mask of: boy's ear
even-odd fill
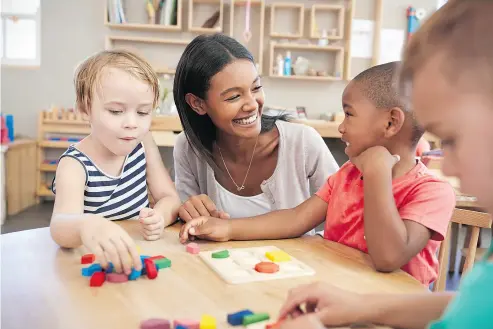
[[[191,93],[187,93],[185,96],[185,99],[188,104],[196,113],[200,115],[204,115],[207,113],[205,109],[205,102],[200,98]]]
[[[389,138],[394,136],[397,135],[402,128],[404,124],[405,120],[405,114],[404,112],[401,108],[397,107],[393,107],[395,108],[391,108],[388,114],[388,120],[386,129],[385,134],[386,137]]]

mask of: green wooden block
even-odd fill
[[[262,321],[269,320],[270,318],[269,314],[267,313],[257,313],[250,315],[246,315],[243,319],[243,326],[245,326]]]
[[[162,258],[160,259],[154,260],[154,262],[159,271],[159,269],[161,269],[171,267],[171,260],[170,260],[167,258]]]
[[[229,251],[227,250],[223,250],[221,251],[220,251],[212,253],[212,258],[221,259],[228,258],[229,256]]]

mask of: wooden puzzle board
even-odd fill
[[[280,249],[274,246],[265,246],[261,247],[241,248],[228,248],[230,256],[228,258],[220,259],[211,258],[212,253],[225,249],[221,249],[210,251],[204,251],[199,253],[200,258],[220,276],[226,282],[232,284],[238,284],[258,281],[262,281],[314,275],[315,271],[310,267],[290,255],[291,260],[282,262],[276,262],[279,266],[279,271],[271,274],[257,272],[254,268],[257,263],[264,261],[271,262],[264,254],[269,251],[279,251]]]

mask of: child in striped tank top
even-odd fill
[[[113,50],[100,52],[86,59],[77,69],[74,80],[76,92],[76,108],[91,125],[91,133],[79,143],[70,146],[60,159],[53,184],[55,202],[51,224],[51,236],[61,247],[74,248],[84,245],[93,253],[104,268],[111,262],[117,272],[130,273],[132,268],[141,269],[141,261],[134,242],[127,232],[113,221],[139,219],[143,236],[147,240],[158,240],[165,227],[176,221],[180,201],[171,179],[162,162],[161,156],[149,130],[151,125],[152,111],[156,108],[159,97],[158,79],[151,66],[142,58],[128,51]],[[149,204],[148,191],[156,202],[152,210]]]

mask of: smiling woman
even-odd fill
[[[183,204],[178,215],[185,221],[202,216],[232,218],[258,215],[274,210],[294,207],[306,200],[321,187],[329,175],[337,171],[338,166],[323,140],[313,128],[287,121],[287,116],[268,116],[263,113],[265,97],[261,82],[253,57],[247,49],[234,39],[221,34],[197,36],[186,48],[177,67],[174,83],[174,97],[184,131],[180,135],[174,148],[175,170],[175,183]]]

